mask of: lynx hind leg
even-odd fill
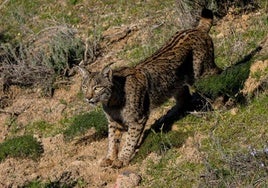
[[[203,66],[205,55],[206,55],[204,51],[202,50],[196,50],[193,55],[193,67],[194,75],[194,79],[197,80],[200,78],[203,73],[204,65]]]
[[[199,49],[194,49],[193,56],[193,63],[194,79],[196,80],[200,78],[201,77],[209,75],[218,74],[222,72],[222,71],[215,63],[214,51],[214,47],[212,41],[210,40],[208,41],[207,42],[207,48]]]
[[[108,147],[107,156],[101,161],[100,166],[103,167],[111,166],[116,159],[118,158],[118,154],[120,142],[121,141],[122,133],[120,129],[118,129],[118,127],[117,123],[113,122],[111,122],[109,123],[108,132]]]
[[[184,86],[178,90],[176,96],[175,95],[176,103],[176,108],[177,112],[181,113],[182,112],[188,108],[189,108],[189,104],[191,99],[191,95],[188,85],[186,85]]]

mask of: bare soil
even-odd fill
[[[37,134],[35,135],[42,144],[44,149],[44,153],[40,159],[36,161],[29,159],[19,159],[9,158],[0,163],[0,187],[20,187],[32,181],[70,183],[80,181],[84,187],[110,187],[135,186],[130,184],[122,183],[121,179],[127,182],[125,176],[121,176],[127,172],[132,172],[137,171],[137,167],[131,165],[125,168],[119,170],[110,168],[101,168],[99,164],[102,158],[106,155],[107,145],[107,138],[90,143],[87,139],[94,132],[90,129],[87,134],[72,141],[65,141],[62,134],[58,134],[54,136],[43,137]],[[70,79],[69,85],[56,90],[52,98],[42,96],[40,89],[22,89],[16,86],[12,86],[7,93],[1,93],[1,96],[8,98],[6,107],[0,113],[0,143],[10,136],[14,126],[11,122],[12,117],[16,117],[16,128],[20,134],[24,134],[28,123],[44,120],[56,126],[60,126],[59,121],[64,118],[72,116],[79,113],[92,110],[92,108],[77,96],[79,95],[81,78],[78,74]],[[117,59],[114,54],[118,53],[123,47],[138,32],[138,25],[131,25],[118,28],[111,28],[103,33],[104,39],[102,45],[103,49],[112,48],[113,50],[107,51],[105,55],[92,64],[88,68],[92,70],[100,70],[105,64],[105,62],[112,62],[117,61],[116,66],[122,66],[123,62]],[[117,179],[119,174],[121,178]],[[154,117],[152,121],[157,117]]]

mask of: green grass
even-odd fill
[[[75,116],[69,120],[67,121],[69,125],[69,127],[63,132],[64,136],[67,140],[69,140],[77,136],[85,134],[89,129],[94,128],[96,132],[94,136],[97,138],[101,138],[107,135],[108,129],[108,124],[105,116],[101,109],[99,109],[86,113],[80,114]]]
[[[78,1],[74,0],[70,0],[67,4],[55,3],[54,1],[48,0],[33,1],[27,0],[23,1],[17,0],[12,0],[5,4],[1,11],[2,13],[2,18],[0,22],[0,25],[4,26],[4,31],[6,28],[10,37],[11,35],[13,39],[18,40],[25,39],[23,38],[33,33],[36,33],[48,26],[54,24],[52,20],[57,21],[60,23],[73,24],[77,24],[79,20],[78,16],[77,11],[72,11],[75,9],[75,5]],[[68,14],[71,10],[73,14]],[[60,9],[62,11],[56,11]]]
[[[175,149],[171,149],[161,158],[159,162],[149,161],[146,167],[146,175],[141,184],[145,187],[153,187],[151,188],[157,187],[161,188],[172,187],[182,187],[189,188],[198,186],[199,178],[199,173],[201,173],[204,165],[200,163],[190,162],[185,161],[180,163],[178,159],[184,156]]]
[[[0,143],[0,162],[4,160],[9,157],[20,158],[30,158],[36,160],[40,157],[43,152],[43,148],[41,144],[32,136],[28,135],[24,135],[26,136],[21,136],[12,138],[4,141],[5,142]]]
[[[230,97],[235,97],[238,92],[243,88],[244,83],[248,77],[249,76],[251,61],[238,65],[230,67],[230,68],[223,71],[220,75],[216,75],[199,80],[195,83],[195,86],[198,91],[205,95],[215,99],[217,97],[221,95],[224,95]]]
[[[242,31],[241,28],[243,23],[234,20],[233,24],[228,25],[230,30],[228,35],[220,38],[215,37],[218,33],[215,32],[214,28],[212,28],[211,35],[213,36],[213,40],[215,45],[215,60],[218,65],[223,68],[229,67],[235,63],[239,61],[247,54],[258,46],[262,40],[266,37],[268,28],[268,24],[267,15],[263,13],[258,14],[260,15],[254,16],[249,18],[247,26]]]
[[[23,188],[70,188],[77,187],[81,188],[86,187],[86,185],[83,180],[79,180],[81,179],[70,182],[66,183],[58,181],[48,182],[42,182],[38,180],[35,180],[28,183],[23,186]]]
[[[208,158],[207,163],[204,174],[204,181],[200,184],[207,187],[221,187],[225,186],[230,187],[236,186],[241,187],[245,187],[249,186],[256,187],[266,187],[268,184],[267,178],[268,172],[267,173],[268,154],[262,149],[258,150],[254,149],[248,149],[248,151],[241,151],[237,150],[230,153],[224,153],[224,156],[220,157],[219,161]],[[267,145],[265,149],[267,150]]]
[[[106,117],[101,109],[99,108],[92,111],[79,114],[72,116],[74,117],[64,118],[55,123],[50,123],[44,120],[40,120],[31,122],[25,125],[18,125],[16,118],[12,117],[6,121],[6,125],[10,127],[10,132],[8,135],[9,138],[22,134],[22,133],[32,135],[37,135],[43,137],[47,137],[54,136],[62,133],[66,139],[66,140],[70,140],[77,136],[83,135],[90,129],[95,129],[94,139],[99,139],[105,137],[108,133],[108,123]]]
[[[179,132],[192,132],[191,136],[198,135],[204,135],[200,143],[196,143],[196,148],[202,158],[201,162],[192,162],[183,158],[183,155],[185,154],[173,148],[163,155],[159,163],[152,162],[148,164],[146,175],[143,181],[143,185],[147,187],[182,187],[191,187],[195,186],[208,187],[234,187],[257,186],[264,187],[268,185],[267,179],[268,173],[267,169],[268,161],[268,156],[263,149],[267,149],[268,126],[268,96],[263,93],[246,106],[238,108],[238,112],[234,115],[231,111],[219,112],[208,112],[205,118],[199,118],[192,115],[189,115],[175,123]],[[256,149],[257,153],[254,157],[251,153]],[[176,160],[181,158],[180,163]]]
[[[55,26],[55,24],[66,24],[75,27],[79,27],[83,32],[88,33],[92,31],[95,24],[97,21],[98,27],[105,31],[108,27],[119,26],[125,24],[134,22],[148,16],[154,17],[160,13],[159,10],[164,10],[167,6],[171,6],[174,2],[170,0],[163,2],[147,2],[135,1],[130,3],[128,2],[111,0],[109,1],[102,1],[96,0],[88,1],[74,0],[60,1],[44,0],[34,1],[27,0],[23,1],[17,0],[8,1],[2,8],[2,16],[0,21],[0,25],[4,26],[3,30],[8,30],[5,33],[8,38],[14,41],[20,40],[34,33],[37,33],[46,27]],[[86,23],[87,27],[80,28],[81,23]],[[107,17],[104,13],[111,13]],[[78,5],[83,4],[83,7]]]
[[[30,122],[24,125],[22,123],[18,123],[17,118],[15,117],[10,117],[5,121],[6,126],[10,127],[9,130],[10,130],[7,136],[9,138],[23,134],[32,135],[37,135],[43,137],[47,137],[54,136],[61,133],[66,129],[66,125],[60,122],[56,123],[49,123],[48,121],[44,120],[39,120]]]
[[[26,134],[35,134],[40,136],[43,137],[53,136],[59,133],[61,133],[63,128],[58,126],[57,124],[53,124],[48,122],[44,120],[39,120],[41,121],[35,121],[30,123],[25,126],[25,130]]]
[[[188,138],[191,134],[191,132],[183,132],[171,131],[166,133],[162,132],[156,132],[152,130],[151,130],[145,138],[143,143],[141,145],[138,152],[135,156],[132,162],[137,163],[135,162],[140,162],[146,158],[149,154],[153,152],[158,154],[160,155],[164,155],[169,149],[179,147],[183,144],[187,137]]]

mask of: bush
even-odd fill
[[[97,131],[96,132],[94,136],[97,138],[102,138],[102,137],[107,135],[108,131],[108,124],[105,116],[103,112],[99,109],[98,110],[89,112],[88,113],[80,114],[74,117],[70,120],[70,124],[69,128],[64,131],[64,135],[67,140],[69,140],[75,137],[76,136],[84,134],[88,129],[93,128]]]
[[[220,74],[219,75],[215,75],[199,80],[195,83],[195,86],[198,91],[199,92],[209,97],[210,98],[214,99],[219,96],[222,95],[230,97],[235,97],[238,92],[243,88],[244,83],[248,77],[249,76],[251,61],[250,61],[243,64],[236,65],[229,68],[225,70]]]
[[[39,157],[41,156],[41,155],[44,151],[42,146],[40,142],[37,141],[34,137],[29,135],[25,135],[25,136],[16,137],[11,139],[9,139],[0,144],[0,162],[4,160],[8,157],[13,157],[30,158],[35,160]]]
[[[0,79],[3,83],[2,84],[6,90],[11,85],[29,86],[36,85],[41,85],[45,89],[53,87],[53,83],[56,76],[64,76],[68,75],[68,71],[83,58],[84,45],[80,39],[76,37],[76,31],[73,29],[66,26],[57,26],[44,29],[26,41],[21,42],[16,46],[6,43],[0,45],[0,57],[1,61],[0,70],[1,70]]]

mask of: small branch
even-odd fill
[[[208,114],[208,112],[207,112],[193,111],[191,112],[189,112],[189,114],[194,115],[194,116],[199,118],[203,117],[203,116]]]

